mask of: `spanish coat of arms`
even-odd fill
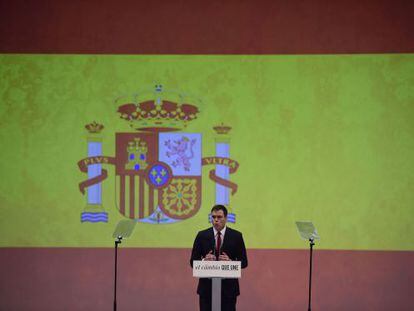
[[[215,165],[215,169],[210,170],[209,178],[216,183],[216,203],[229,205],[229,196],[237,191],[237,185],[229,180],[229,175],[237,171],[239,163],[229,158],[230,141],[227,135],[231,128],[222,124],[213,128],[216,132],[216,155],[202,158],[202,134],[180,131],[197,118],[200,111],[196,105],[186,102],[187,97],[179,93],[164,92],[161,85],[157,85],[154,91],[141,92],[133,96],[133,101],[122,98],[116,100],[120,117],[129,123],[134,132],[115,132],[115,158],[102,155],[102,139],[100,134],[104,126],[95,122],[85,126],[88,131],[88,156],[77,163],[81,171],[88,174],[88,179],[79,184],[80,191],[87,194],[87,204],[81,214],[81,222],[108,222],[108,214],[102,206],[102,189],[101,184],[109,175],[103,165],[109,164],[115,165],[115,177],[116,205],[119,211],[124,217],[138,221],[157,224],[172,223],[192,217],[201,208],[202,192],[202,165]],[[228,217],[230,222],[235,222],[235,214],[231,212]]]

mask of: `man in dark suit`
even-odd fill
[[[227,218],[227,210],[225,206],[221,205],[214,205],[211,211],[212,221],[213,227],[199,232],[195,238],[190,261],[191,266],[193,266],[193,260],[200,260],[241,261],[241,267],[246,268],[248,264],[247,254],[243,238],[241,232],[230,228],[226,226]],[[237,297],[240,293],[238,279],[223,279],[222,284],[221,303],[222,311],[231,311],[236,310],[236,305]],[[211,279],[204,278],[200,278],[197,290],[199,297],[200,307],[200,311],[211,311],[211,299],[212,283]]]

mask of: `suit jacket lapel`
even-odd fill
[[[215,253],[215,248],[216,246],[214,232],[213,228],[212,226],[210,230],[209,231],[209,235],[208,233],[210,243],[212,244],[209,244],[213,246],[213,253]]]
[[[227,239],[231,239],[231,229],[228,227],[226,227],[226,231],[225,233],[224,240],[222,242],[221,249],[224,250],[225,250],[226,243],[227,244],[229,244],[225,242],[229,240]]]

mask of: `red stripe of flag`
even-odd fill
[[[161,2],[141,1],[122,1],[100,0],[99,4],[95,1],[6,0],[0,2],[0,53],[14,53],[147,54],[313,54],[414,52],[414,1],[398,0],[382,0],[368,1],[344,0],[330,1],[322,0],[304,1],[300,0],[244,1],[168,1]]]

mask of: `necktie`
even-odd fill
[[[216,260],[219,260],[220,251],[221,243],[221,233],[219,230],[217,233],[216,253]]]

